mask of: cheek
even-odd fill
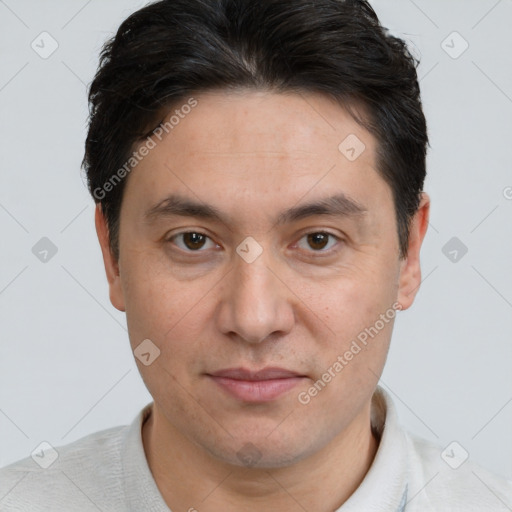
[[[126,286],[128,292],[126,311],[129,336],[133,351],[143,340],[148,339],[159,349],[159,355],[148,367],[137,360],[138,368],[147,388],[156,401],[166,403],[165,409],[184,412],[192,406],[184,390],[194,388],[192,380],[199,373],[203,360],[199,354],[208,352],[200,350],[201,332],[201,318],[205,318],[207,314],[205,310],[206,302],[202,303],[200,299],[204,294],[195,293],[190,284],[182,283],[161,274],[152,273],[145,269],[140,268],[140,273],[134,271],[126,276]]]
[[[344,407],[353,400],[346,394],[348,390],[360,398],[371,392],[372,387],[378,380],[387,356],[396,311],[392,307],[396,299],[396,270],[382,260],[375,258],[373,265],[366,264],[341,274],[325,283],[315,283],[303,287],[301,291],[304,301],[316,314],[314,322],[317,331],[310,330],[318,342],[309,348],[314,350],[313,360],[318,361],[316,379],[329,382],[329,389],[321,392],[317,404],[327,407],[329,402],[335,403],[340,407]],[[386,316],[383,321],[381,315]],[[323,414],[320,407],[319,414]]]
[[[159,262],[147,257],[139,257],[133,254],[133,260],[128,263],[129,270],[123,275],[123,287],[125,291],[126,315],[132,350],[144,339],[150,339],[160,350],[159,362],[174,374],[183,372],[186,367],[195,364],[194,351],[200,350],[201,334],[205,327],[205,322],[211,317],[215,291],[215,280],[203,279],[198,282],[179,281],[168,269],[162,267]]]
[[[150,338],[159,346],[163,343],[166,333],[185,316],[185,308],[187,303],[186,288],[170,279],[157,260],[146,253],[139,251],[131,251],[124,254],[124,263],[121,267],[123,288],[125,298],[127,323],[132,345],[142,339]]]
[[[316,310],[321,313],[324,324],[329,326],[329,336],[325,338],[319,336],[312,359],[318,361],[317,373],[302,397],[304,401],[311,401],[310,406],[319,422],[324,422],[327,430],[336,430],[344,419],[343,411],[350,410],[369,399],[379,379],[387,357],[396,311],[392,306],[395,302],[391,286],[382,279],[367,280],[342,281],[327,295],[323,296]]]
[[[305,282],[297,289],[297,293],[305,304],[314,311],[325,327],[329,327],[332,335],[344,336],[356,333],[371,323],[375,322],[395,301],[398,284],[396,276],[396,270],[390,271],[388,266],[373,264],[368,264],[357,268],[342,269],[329,279],[320,281],[312,281]]]

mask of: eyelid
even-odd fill
[[[318,229],[309,230],[301,234],[297,241],[293,245],[292,247],[297,246],[300,241],[305,237],[312,234],[318,234],[320,233],[328,235],[333,238],[339,243],[335,245],[339,245],[340,242],[344,242],[344,239],[328,230],[321,228],[316,228]],[[181,231],[165,237],[165,242],[172,242],[174,238],[185,234],[192,233],[204,236],[218,247],[220,245],[215,242],[211,236],[199,229],[186,229],[188,230]],[[338,251],[339,249],[333,248],[326,250],[308,250],[300,249],[316,256],[313,257],[319,257],[326,256]],[[177,246],[179,250],[190,254],[195,253],[205,252],[209,249],[199,249],[195,251],[191,250],[183,249],[181,247]]]
[[[197,229],[188,229],[183,231],[177,232],[165,237],[164,241],[168,243],[174,243],[178,249],[179,250],[186,253],[191,254],[196,253],[205,252],[209,249],[204,249],[202,248],[194,251],[192,250],[183,249],[173,242],[174,239],[180,236],[187,234],[192,233],[204,236],[206,238],[210,241],[217,246],[220,245],[215,242],[211,236],[201,230]]]
[[[300,241],[305,237],[311,234],[316,234],[320,233],[328,235],[333,238],[336,239],[337,243],[335,246],[327,250],[306,250],[300,249],[315,257],[327,257],[340,250],[338,246],[339,244],[344,242],[344,239],[328,230],[326,229],[321,228],[317,229],[309,230],[302,234],[295,243],[293,247],[297,246]]]

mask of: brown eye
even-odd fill
[[[324,249],[327,244],[329,235],[325,233],[313,233],[307,235],[308,239],[308,243],[312,248],[317,249]]]
[[[199,249],[204,246],[205,240],[205,236],[201,234],[193,232],[183,234],[183,239],[184,243],[188,248],[193,250]]]
[[[328,232],[311,232],[311,233],[304,235],[298,243],[298,247],[309,252],[318,253],[329,253],[333,251],[329,250],[334,247],[338,241],[342,241],[338,237]],[[306,240],[306,245],[301,241]]]
[[[185,251],[194,252],[200,252],[204,248],[208,241],[214,245],[208,236],[202,233],[198,232],[185,232],[174,235],[169,241],[175,241],[176,239],[176,245],[181,249]],[[177,241],[181,239],[181,243],[177,243]]]

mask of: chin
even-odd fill
[[[307,446],[308,439],[295,439],[284,432],[279,438],[269,439],[268,434],[261,436],[245,436],[241,438],[229,438],[221,442],[213,442],[203,446],[215,459],[220,460],[227,464],[239,467],[262,469],[272,469],[288,467],[306,458],[321,447]]]

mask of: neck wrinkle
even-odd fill
[[[254,504],[254,511],[272,501],[272,507],[287,508],[291,496],[308,509],[322,509],[326,507],[326,494],[332,501],[330,511],[340,506],[352,495],[364,479],[371,466],[378,448],[384,423],[382,415],[385,410],[385,402],[374,394],[371,401],[361,412],[361,417],[356,419],[344,440],[333,449],[333,441],[319,452],[289,467],[264,470],[242,468],[228,465],[198,464],[182,456],[179,449],[164,449],[173,446],[155,439],[161,432],[153,405],[142,426],[142,436],[144,449],[150,470],[163,498],[172,510],[189,509],[191,502],[195,502],[198,509],[197,500],[192,496],[207,496],[211,489],[217,489],[209,500],[218,501],[217,510],[229,510],[221,505],[232,504],[233,510],[237,510],[236,504],[247,507],[248,501]],[[356,426],[368,422],[368,429]],[[184,487],[187,492],[180,492]]]

